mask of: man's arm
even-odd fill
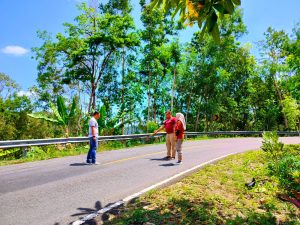
[[[96,134],[95,129],[96,129],[95,126],[91,126],[91,128],[93,140],[96,140],[95,132]]]
[[[159,129],[155,130],[154,133],[155,134],[164,129],[165,127],[165,125],[162,125]]]

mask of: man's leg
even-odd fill
[[[96,140],[92,140],[93,142],[91,143],[93,143],[92,147],[91,156],[91,161],[94,165],[96,162],[96,153],[98,146],[98,140],[96,137]]]
[[[166,140],[167,152],[167,156],[170,157],[171,157],[171,143],[170,134],[166,134]]]
[[[176,147],[175,134],[173,133],[171,134],[169,135],[171,135],[170,140],[171,138],[171,157],[175,159],[176,153]]]
[[[176,143],[176,148],[178,155],[178,162],[181,162],[182,160],[182,146],[183,140],[182,139],[178,139]]]
[[[91,136],[89,139],[90,147],[87,155],[87,159],[86,162],[88,163],[92,163],[92,152],[93,148],[92,150],[93,143],[93,139]]]

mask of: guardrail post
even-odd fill
[[[27,153],[27,147],[23,146],[25,147],[21,147],[22,151],[22,157],[26,157]]]

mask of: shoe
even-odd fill
[[[177,160],[177,164],[182,164],[182,161],[180,159],[178,162]]]
[[[100,163],[96,162],[91,164],[95,165],[100,165]]]
[[[92,165],[92,163],[86,162],[85,161],[85,165]]]
[[[170,160],[172,158],[169,156],[167,156],[162,159],[166,160]]]
[[[175,157],[171,157],[171,159],[175,159]]]

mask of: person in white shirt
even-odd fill
[[[89,164],[96,164],[94,165],[100,164],[96,162],[96,153],[98,146],[98,125],[97,121],[100,117],[100,113],[96,111],[93,114],[92,118],[89,121],[89,134],[90,148],[87,157],[86,163]]]

